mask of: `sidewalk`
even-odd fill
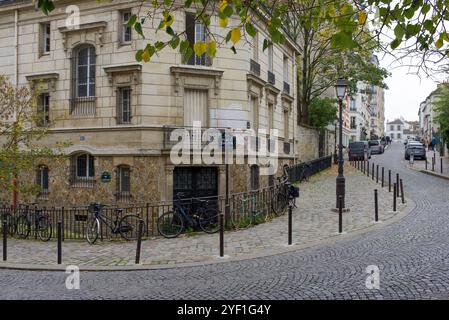
[[[159,238],[142,242],[141,266],[173,266],[179,264],[203,263],[244,259],[251,257],[275,254],[317,244],[323,241],[336,241],[358,230],[383,227],[388,223],[374,223],[374,188],[379,189],[379,220],[386,221],[397,215],[393,221],[400,217],[406,206],[401,204],[398,198],[398,212],[392,212],[392,195],[387,188],[381,189],[379,185],[362,174],[345,162],[346,192],[346,206],[351,210],[343,215],[343,235],[338,235],[338,214],[330,210],[335,207],[335,179],[338,171],[336,166],[311,178],[309,182],[300,185],[300,197],[297,202],[298,208],[293,211],[293,246],[287,246],[287,233],[288,217],[285,215],[274,220],[248,229],[226,232],[224,236],[226,258],[219,258],[219,235],[198,234],[193,236],[185,235],[175,239]],[[136,242],[104,242],[92,246],[84,242],[64,241],[62,257],[64,265],[76,265],[90,269],[107,269],[111,267],[133,268],[135,256]],[[8,262],[0,262],[0,268],[15,265],[22,266],[26,265],[32,268],[56,268],[57,244],[54,240],[47,243],[31,240],[8,239]]]
[[[427,171],[426,168],[426,161],[420,159],[418,160],[414,160],[413,164],[406,160],[408,163],[408,167],[412,169],[420,171],[424,173],[436,176],[447,179],[449,179],[449,157],[440,157],[439,152],[437,151],[427,151],[426,156],[427,154]],[[435,156],[435,163],[432,168],[432,161]],[[440,169],[442,164],[442,170]],[[442,163],[441,161],[442,158]]]

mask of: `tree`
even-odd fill
[[[310,119],[310,124],[314,127],[321,133],[323,133],[328,125],[333,123],[337,118],[337,109],[336,105],[338,100],[326,97],[324,98],[315,98],[311,101],[309,113]]]
[[[66,145],[66,143],[58,143],[53,146],[44,146],[40,143],[47,133],[47,128],[40,125],[40,120],[44,116],[37,106],[38,96],[38,90],[33,90],[26,86],[16,87],[11,84],[6,76],[0,75],[0,187],[13,193],[13,201],[15,206],[16,197],[15,196],[18,192],[27,193],[37,192],[34,183],[29,183],[29,179],[20,179],[21,174],[27,174],[40,159],[51,157],[60,156],[60,149]]]
[[[435,120],[439,127],[439,132],[448,146],[449,146],[449,85],[443,85],[438,88],[436,92],[437,98],[435,102],[435,106],[434,111],[436,114]]]

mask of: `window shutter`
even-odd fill
[[[186,12],[186,33],[187,39],[189,42],[192,49],[193,51],[193,46],[195,42],[195,15],[194,13]],[[194,52],[189,58],[187,64],[192,65],[196,64],[195,63],[195,57]]]

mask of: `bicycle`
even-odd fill
[[[103,213],[103,208],[108,206],[100,203],[91,203],[87,210],[93,214],[87,222],[86,237],[87,242],[92,245],[97,241],[100,234],[100,227],[103,222],[110,230],[112,234],[120,234],[120,236],[126,240],[131,240],[138,237],[139,224],[142,219],[137,214],[129,214],[120,218],[123,214],[123,209],[116,209],[114,219],[107,216]],[[145,225],[143,225],[143,230],[145,230]]]
[[[0,215],[1,219],[0,220],[0,235],[4,234],[3,233],[3,222],[6,221],[7,225],[7,234],[10,234],[8,235],[13,236],[15,233],[15,220],[12,214],[8,212],[5,212]]]
[[[272,198],[272,208],[274,213],[279,216],[285,213],[286,209],[290,206],[296,207],[296,198],[299,197],[299,188],[295,187],[289,181],[288,174],[285,168],[284,173],[282,177],[278,177],[279,183],[274,192],[275,192]]]
[[[18,210],[23,212],[20,213],[15,222],[15,227],[14,225],[15,232],[19,238],[25,239],[29,236],[31,232],[32,226],[34,226],[34,230],[40,240],[46,242],[50,240],[52,235],[52,225],[51,220],[45,210],[41,209],[34,208],[34,210],[31,210],[28,205],[26,205]],[[30,205],[35,205],[34,203]]]
[[[195,228],[199,227],[203,231],[210,234],[215,233],[219,230],[220,226],[219,225],[218,212],[216,209],[209,207],[209,201],[207,200],[196,199],[192,198],[190,204],[190,208],[186,208],[186,206],[182,204],[183,199],[181,197],[185,194],[181,193],[176,193],[176,199],[173,203],[173,210],[164,213],[157,219],[157,227],[159,234],[166,238],[176,238],[187,228],[191,227]],[[194,211],[194,202],[198,202],[198,209]]]
[[[270,220],[272,217],[271,213],[264,199],[260,199],[258,192],[253,192],[248,195],[243,195],[238,199],[238,203],[237,208],[239,209],[236,214],[235,210],[231,217],[231,222],[233,227],[237,229],[237,228],[248,227],[252,225],[252,224],[256,224]]]
[[[299,176],[299,181],[300,183],[304,181],[308,182],[310,177],[311,175],[312,177],[312,169],[309,163],[303,163],[301,166],[301,170]]]

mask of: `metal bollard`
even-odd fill
[[[379,165],[376,165],[376,183],[380,182],[379,181]]]
[[[224,228],[223,213],[220,213],[219,218],[219,224],[220,228],[219,237],[219,244],[220,248],[219,249],[220,253],[220,257],[224,257]]]
[[[427,157],[425,160],[425,170],[428,170],[428,166]]]
[[[393,198],[393,211],[396,212],[396,203],[397,205],[396,201],[397,197],[396,198],[397,186],[395,182],[394,184],[394,186],[393,191],[394,189]]]
[[[367,175],[369,178],[370,171],[369,170],[370,164],[368,160],[367,163]]]
[[[3,261],[7,261],[7,226],[8,228],[6,219],[5,221],[4,219],[3,224]]]
[[[388,173],[388,183],[389,187],[387,188],[389,188],[389,192],[391,192],[391,171],[389,168]]]
[[[61,264],[62,262],[62,224],[60,220],[57,224],[57,264]]]
[[[138,229],[138,233],[137,244],[136,253],[135,264],[139,264],[140,262],[141,250],[141,246],[143,230],[143,223],[144,223],[142,219],[140,219],[139,222]]]
[[[441,171],[440,171],[442,175],[443,173],[443,158],[440,157],[440,167]]]
[[[343,201],[341,194],[338,199],[339,205],[339,225],[338,229],[340,234],[342,233],[342,217]]]
[[[405,202],[404,192],[403,185],[403,181],[404,180],[400,179],[400,183],[401,199],[403,205]]]
[[[432,160],[432,171],[435,171],[435,157],[433,157]]]
[[[288,214],[288,245],[292,245],[292,205],[289,205]]]
[[[382,167],[381,174],[381,186],[383,189],[384,185],[384,167]]]
[[[374,180],[374,162],[372,165],[372,173],[371,171],[372,180]]]
[[[377,223],[378,219],[378,191],[376,188],[374,191],[375,210],[375,220]]]
[[[399,190],[399,175],[400,174],[396,173],[396,185],[397,187],[396,192],[397,190],[396,196],[399,197],[400,197]]]

